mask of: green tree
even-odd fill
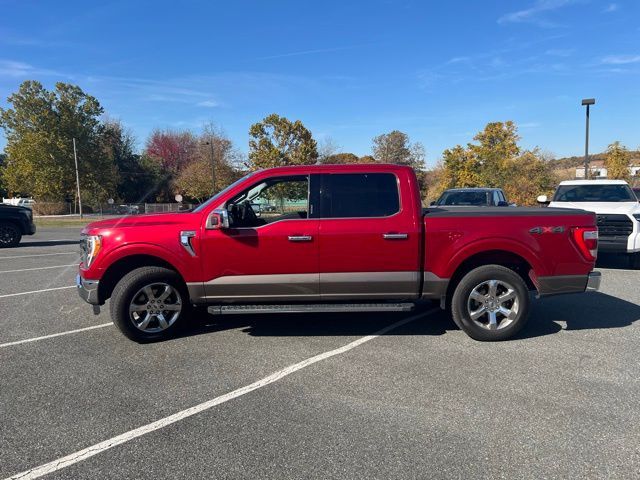
[[[373,144],[372,148],[373,156],[381,163],[389,163],[393,164],[423,167],[424,155],[424,149],[420,143],[411,144],[408,134],[395,130],[388,133],[379,135],[373,138]]]
[[[102,140],[103,147],[105,154],[116,167],[118,174],[118,182],[115,190],[112,194],[118,201],[140,203],[154,198],[155,191],[159,172],[148,162],[145,164],[142,157],[135,152],[135,137],[117,120],[106,120]]]
[[[5,197],[9,194],[8,193],[4,186],[3,171],[4,164],[6,163],[6,155],[4,154],[0,154],[0,195],[1,197]]]
[[[416,173],[421,190],[424,192],[426,188],[425,153],[423,145],[419,142],[411,143],[409,137],[406,133],[396,130],[394,130],[388,133],[379,135],[373,138],[372,154],[376,161],[380,163],[388,163],[400,165],[404,165],[412,167]]]
[[[605,166],[607,169],[607,177],[610,179],[621,179],[629,181],[631,177],[629,167],[630,159],[629,150],[618,141],[617,140],[608,146],[605,158]]]
[[[352,153],[336,153],[329,155],[322,159],[321,163],[326,164],[348,164],[361,163],[360,158],[356,155]]]
[[[291,165],[311,165],[316,163],[318,159],[317,143],[313,138],[311,132],[298,120],[293,122],[274,113],[268,116],[260,122],[256,123],[250,127],[249,133],[250,137],[249,146],[249,162],[251,170]]]
[[[88,200],[105,200],[114,188],[116,181],[116,170],[101,146],[104,128],[100,120],[103,110],[98,101],[73,84],[57,83],[54,91],[48,91],[38,81],[24,81],[18,91],[9,96],[8,101],[12,108],[0,109],[0,126],[4,129],[7,142],[5,150],[8,158],[3,173],[7,189],[11,192],[28,193],[42,200],[59,200],[67,196],[74,196],[76,188],[72,138],[76,138],[80,180],[84,196]]]

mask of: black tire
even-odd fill
[[[498,341],[510,338],[523,328],[528,318],[530,303],[530,297],[528,287],[522,278],[515,272],[505,267],[498,265],[486,265],[472,270],[463,277],[456,287],[451,300],[451,311],[453,319],[457,326],[473,339],[481,341]],[[472,319],[471,313],[480,315],[476,320]],[[491,325],[491,315],[497,322]],[[496,286],[492,296],[491,292],[492,286]],[[504,315],[505,310],[509,312],[509,317]],[[501,302],[500,298],[509,299]]]
[[[22,234],[19,228],[15,224],[8,222],[0,222],[0,248],[8,248],[17,246],[21,240]]]
[[[635,270],[640,269],[640,252],[636,252],[638,253],[633,253],[629,254],[629,268]]]
[[[184,324],[190,313],[191,307],[187,289],[182,279],[176,271],[160,267],[142,267],[134,270],[125,275],[116,285],[111,296],[110,305],[110,312],[113,322],[125,336],[134,341],[143,343],[165,339],[174,336]],[[160,300],[165,284],[172,290],[168,298]],[[138,316],[139,324],[143,325],[146,318],[150,317],[145,329],[138,328],[134,316]],[[132,305],[139,305],[139,311],[129,313]],[[151,288],[152,296],[145,294],[146,288]],[[163,327],[160,320],[160,315],[168,326]],[[174,319],[175,310],[179,304],[180,309]],[[159,303],[150,306],[150,301]],[[172,311],[167,310],[172,307]]]

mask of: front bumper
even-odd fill
[[[559,276],[537,277],[534,281],[540,296],[547,296],[560,294],[577,293],[588,291],[599,291],[601,282],[601,272],[592,271],[587,275],[565,275]]]
[[[92,305],[101,305],[98,293],[99,281],[95,280],[83,279],[79,273],[76,277],[76,284],[79,296],[88,303]]]

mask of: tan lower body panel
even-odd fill
[[[272,302],[338,300],[415,299],[418,295],[420,272],[343,272],[339,273],[301,274],[250,275],[226,276],[203,283],[188,283],[191,300],[195,303],[214,302],[231,303],[254,302]]]

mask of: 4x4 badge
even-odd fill
[[[563,233],[566,229],[562,226],[556,226],[554,227],[548,226],[544,227],[535,227],[529,230],[529,233],[534,234],[556,233]]]

